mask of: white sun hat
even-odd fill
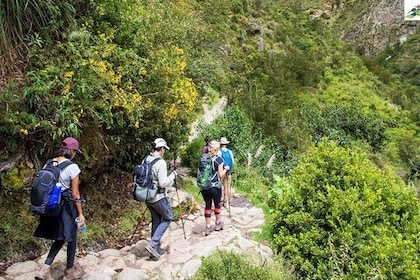
[[[170,150],[170,148],[168,146],[166,141],[162,138],[158,138],[154,140],[155,146],[155,148],[158,148],[165,147],[166,150]]]
[[[229,142],[231,141],[228,141],[226,137],[222,137],[220,140],[220,144],[222,145],[231,143]]]

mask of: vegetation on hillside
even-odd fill
[[[410,189],[419,190],[420,163],[418,57],[418,31],[402,45],[389,46],[376,56],[362,57],[338,38],[339,17],[349,25],[354,15],[369,9],[367,1],[332,1],[330,7],[323,1],[218,0],[206,1],[79,0],[71,2],[30,0],[26,7],[21,0],[0,5],[1,14],[7,17],[0,30],[2,77],[0,84],[0,181],[3,192],[1,218],[0,256],[6,260],[38,255],[45,247],[45,243],[30,236],[37,221],[28,214],[28,187],[34,171],[53,154],[63,136],[79,137],[83,154],[77,160],[83,170],[81,189],[88,201],[86,212],[90,230],[81,241],[82,248],[123,244],[138,221],[139,209],[129,198],[130,171],[149,149],[149,143],[156,137],[164,137],[172,148],[167,160],[180,153],[185,164],[194,170],[202,143],[202,137],[183,148],[191,124],[200,112],[202,100],[214,100],[225,94],[229,102],[226,113],[209,126],[200,126],[201,133],[216,139],[225,136],[230,140],[237,159],[236,187],[251,196],[273,219],[264,234],[300,277],[326,276],[352,278],[357,267],[360,278],[379,276],[408,278],[418,272],[419,262],[406,254],[398,254],[398,260],[390,260],[402,250],[419,254],[412,236],[418,212],[418,200]],[[375,227],[362,227],[372,216],[386,214]],[[366,209],[366,221],[357,220],[359,208]],[[331,217],[341,220],[338,224],[324,225]],[[369,252],[375,256],[370,264],[366,258]],[[376,253],[379,249],[387,252],[385,256]],[[351,177],[345,172],[347,167],[352,169]],[[312,246],[303,242],[310,236]],[[295,203],[297,193],[302,205]],[[379,232],[387,238],[378,240]],[[367,155],[362,161],[359,151]],[[308,173],[309,167],[318,173]]]

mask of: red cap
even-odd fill
[[[75,138],[71,137],[68,137],[64,139],[61,145],[61,148],[65,148],[77,151],[77,152],[82,153],[82,152],[79,148],[79,143]]]

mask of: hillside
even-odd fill
[[[34,173],[54,153],[63,136],[73,136],[79,139],[84,154],[76,159],[84,172],[80,188],[88,201],[85,211],[93,229],[80,240],[80,247],[97,249],[120,246],[136,224],[141,211],[130,199],[130,174],[133,167],[149,151],[149,144],[156,137],[164,137],[172,148],[166,161],[181,157],[183,166],[194,170],[204,136],[227,137],[236,156],[241,192],[247,192],[268,216],[287,204],[280,205],[270,200],[278,194],[270,192],[291,185],[288,180],[307,186],[296,177],[298,164],[305,158],[333,151],[343,156],[342,161],[359,162],[354,154],[366,154],[369,164],[392,178],[395,189],[420,191],[420,164],[419,25],[415,22],[403,22],[402,1],[251,1],[247,0],[185,1],[118,1],[86,0],[50,2],[31,0],[31,5],[19,6],[19,1],[0,6],[1,12],[7,17],[0,32],[0,74],[0,182],[2,194],[0,261],[7,266],[13,260],[33,258],[43,253],[47,244],[30,236],[36,221],[27,211],[29,186]],[[203,101],[211,108],[222,95],[228,101],[224,113],[208,126],[195,122],[203,112]],[[320,181],[342,184],[343,189],[361,186],[333,180],[344,168],[332,163],[320,179],[307,188],[317,188]],[[318,261],[328,252],[313,252],[315,245],[309,250],[305,264],[298,264],[299,256],[290,257],[303,276]],[[279,226],[272,222],[264,237],[282,250]],[[187,179],[179,183],[184,190],[195,189]],[[379,264],[393,266],[387,255]],[[267,191],[260,193],[249,188],[256,185]],[[336,250],[345,250],[349,244],[330,243],[342,247]],[[406,214],[389,207],[399,217]],[[416,209],[415,203],[403,209]]]

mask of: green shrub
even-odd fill
[[[303,279],[363,279],[378,277],[382,279],[416,279],[420,274],[420,262],[418,258],[420,249],[418,235],[420,228],[420,205],[412,190],[407,188],[402,181],[376,168],[367,160],[365,155],[351,150],[339,147],[336,143],[324,140],[315,147],[310,148],[300,161],[287,180],[284,180],[273,189],[270,202],[272,209],[268,223],[273,227],[273,246],[294,265],[299,276]]]
[[[354,100],[349,103],[343,102],[327,105],[318,111],[313,109],[313,103],[303,110],[306,125],[310,128],[312,138],[318,143],[323,137],[327,137],[331,140],[339,142],[343,146],[349,146],[353,142],[359,140],[369,144],[375,151],[379,151],[385,140],[385,136],[386,124],[374,110],[366,112],[360,104],[356,104],[359,102]]]
[[[223,251],[218,251],[218,252],[202,260],[202,264],[192,280],[211,280],[213,279],[218,280],[222,279],[227,280],[245,279],[250,280],[259,280],[292,279],[288,273],[282,266],[277,263],[270,265],[260,265],[258,266],[252,263],[245,257],[231,252]]]
[[[205,144],[204,137],[200,137],[192,140],[181,153],[182,161],[182,166],[186,166],[191,168],[191,176],[196,176],[196,172],[198,165],[199,159],[202,152],[202,150]]]

